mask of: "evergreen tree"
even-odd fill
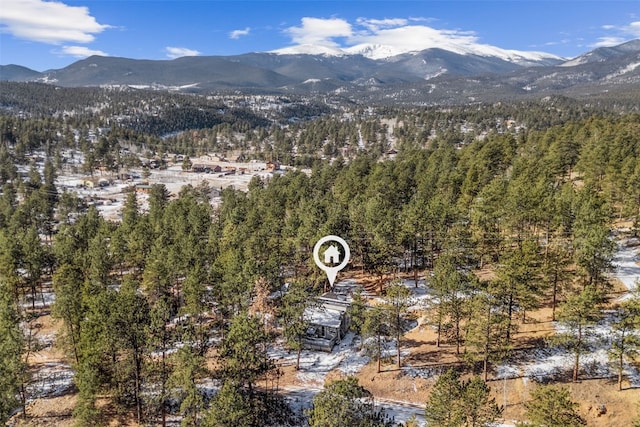
[[[178,350],[176,358],[176,368],[169,379],[169,383],[177,392],[177,400],[180,404],[180,413],[182,417],[181,423],[181,427],[199,426],[200,416],[204,406],[204,397],[202,392],[197,387],[196,381],[201,375],[205,373],[204,364],[204,357],[198,355],[197,352],[187,345]]]
[[[157,300],[151,308],[150,315],[150,321],[147,331],[148,349],[155,354],[159,354],[159,356],[150,358],[148,362],[148,374],[149,381],[155,384],[159,387],[159,394],[151,400],[152,413],[160,412],[161,425],[166,427],[166,417],[168,408],[169,394],[169,387],[168,382],[172,367],[169,361],[169,356],[168,351],[173,343],[173,335],[170,330],[169,323],[173,314],[170,302],[168,296],[164,295]]]
[[[540,293],[538,275],[538,243],[532,239],[520,243],[517,247],[510,250],[503,256],[501,265],[497,270],[498,279],[492,288],[492,294],[502,302],[502,309],[508,320],[507,331],[507,340],[511,338],[512,331],[516,329],[513,319],[517,311],[522,312],[523,322],[526,317],[526,310],[536,308],[538,304],[538,294]]]
[[[20,397],[23,390],[26,368],[23,358],[24,344],[24,337],[19,322],[19,317],[14,304],[12,293],[8,290],[4,281],[0,279],[0,422],[6,422],[13,411],[22,403],[25,411],[24,402]]]
[[[498,309],[500,305],[496,298],[486,291],[482,290],[471,299],[469,322],[466,326],[467,332],[465,338],[466,352],[464,357],[472,363],[480,361],[483,367],[483,377],[486,382],[488,378],[489,364],[503,361],[510,351],[510,342],[506,335],[510,324],[508,317]]]
[[[383,357],[383,338],[389,335],[389,329],[387,319],[388,313],[384,308],[379,305],[377,305],[366,311],[362,329],[363,340],[369,352],[377,362],[377,373],[381,373],[381,361]]]
[[[525,403],[526,411],[525,415],[528,420],[523,426],[540,427],[579,427],[587,424],[585,420],[580,416],[577,410],[578,404],[571,400],[569,389],[552,386],[539,386],[532,391],[529,401]]]
[[[257,422],[256,417],[253,413],[253,408],[249,397],[232,381],[226,381],[213,397],[203,423],[203,427],[225,427],[229,426],[246,427],[252,427],[262,425]]]
[[[439,427],[457,427],[462,425],[464,418],[464,409],[459,406],[462,395],[462,389],[459,374],[451,368],[447,372],[439,376],[429,396],[425,409],[425,418],[430,426]]]
[[[83,320],[85,308],[83,301],[83,281],[82,272],[77,268],[69,264],[63,264],[56,271],[53,277],[53,287],[56,297],[52,310],[53,317],[62,320],[64,329],[62,336],[62,342],[71,347],[71,352],[76,363],[79,362],[79,349],[78,349],[81,333],[81,325]]]
[[[313,406],[309,413],[309,426],[314,427],[340,427],[344,426],[365,427],[384,427],[393,425],[382,409],[376,409],[370,392],[358,384],[357,378],[349,377],[343,380],[334,381],[313,397]]]
[[[640,354],[640,337],[636,334],[640,327],[640,295],[636,292],[632,298],[623,301],[615,311],[612,326],[612,337],[611,348],[608,353],[610,360],[618,375],[618,389],[622,391],[622,382],[625,362],[633,362]]]
[[[572,377],[574,382],[578,381],[580,362],[580,357],[585,349],[585,338],[589,331],[588,327],[596,323],[601,316],[600,306],[602,301],[602,295],[592,286],[586,286],[580,293],[569,296],[566,301],[560,308],[558,317],[559,321],[567,327],[568,332],[558,335],[555,339],[566,344],[572,352],[574,356],[574,364]]]
[[[458,270],[454,262],[456,258],[448,253],[443,253],[436,261],[431,282],[431,286],[435,291],[438,298],[437,304],[436,315],[437,328],[436,347],[440,346],[442,332],[449,331],[449,335],[452,335],[456,346],[456,353],[459,354],[462,340],[461,322],[467,316],[468,306],[468,301],[467,294],[472,287],[473,279],[471,275]]]
[[[118,338],[118,346],[120,361],[117,366],[116,379],[120,393],[126,402],[131,399],[136,409],[137,422],[142,422],[142,393],[143,372],[147,342],[147,329],[150,321],[149,312],[149,306],[145,297],[140,293],[137,280],[130,276],[126,276],[122,286],[117,295],[112,314],[113,318],[114,333]]]
[[[397,368],[401,369],[401,338],[405,331],[405,321],[404,317],[410,304],[411,291],[406,287],[400,283],[392,283],[386,290],[384,298],[384,309],[388,314],[385,316],[389,323],[389,331],[395,336],[397,349]]]
[[[303,341],[308,327],[308,319],[305,318],[305,312],[310,303],[310,294],[304,285],[300,283],[294,282],[289,285],[287,292],[283,298],[280,314],[282,318],[283,330],[284,335],[288,347],[296,351],[296,369],[300,369],[300,356],[303,345]]]
[[[484,381],[475,375],[472,379],[462,384],[462,405],[465,416],[465,422],[463,425],[469,427],[486,427],[493,426],[501,415],[503,409],[497,405],[494,398],[490,397],[490,389]]]
[[[269,337],[266,333],[262,324],[258,318],[244,313],[240,313],[232,318],[230,326],[219,348],[220,376],[224,381],[229,381],[236,385],[240,388],[247,391],[250,398],[254,398],[255,385],[257,380],[275,367],[267,355],[266,347]]]
[[[351,303],[348,309],[348,313],[351,319],[350,326],[350,330],[357,334],[363,334],[363,328],[366,316],[367,306],[367,300],[363,295],[361,290],[357,289],[353,294]]]
[[[570,283],[569,276],[569,266],[571,259],[569,250],[567,246],[567,242],[559,239],[555,239],[548,243],[545,249],[544,259],[542,267],[542,276],[544,288],[551,290],[552,298],[552,321],[556,321],[556,312],[558,296],[564,292]]]
[[[462,381],[458,373],[451,368],[445,373],[440,376],[433,387],[425,408],[425,417],[430,427],[488,427],[494,425],[502,413],[502,409],[496,404],[495,399],[490,397],[490,389],[480,377],[476,376],[467,381]]]
[[[578,205],[574,228],[574,259],[584,285],[593,285],[603,290],[607,283],[606,273],[612,271],[613,267],[611,261],[616,244],[609,238],[610,231],[608,226],[609,216],[609,209],[600,195],[593,188],[583,187],[578,196]]]

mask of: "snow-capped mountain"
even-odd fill
[[[344,49],[334,46],[301,45],[266,53],[253,53],[231,56],[196,56],[167,60],[137,60],[124,58],[93,56],[76,62],[64,68],[40,73],[13,65],[0,66],[0,80],[23,81],[36,81],[63,86],[123,86],[195,92],[232,91],[282,93],[310,93],[343,94],[362,99],[410,99],[420,103],[465,102],[484,99],[491,100],[537,95],[561,94],[578,96],[613,92],[628,93],[640,91],[640,39],[614,47],[597,49],[568,61],[544,53],[507,50],[480,44],[454,44],[414,51],[408,46],[401,49],[384,45],[364,44]]]
[[[337,46],[315,45],[297,45],[275,50],[270,53],[282,55],[290,55],[305,54],[330,56],[361,55],[372,60],[391,60],[395,57],[405,54],[419,54],[419,52],[431,49],[439,49],[461,55],[469,55],[494,58],[525,66],[544,65],[554,65],[567,59],[544,52],[509,50],[490,45],[474,43],[467,43],[454,40],[421,40],[420,45],[403,45],[395,46],[366,43],[343,48]]]

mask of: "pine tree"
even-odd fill
[[[365,427],[384,427],[393,425],[382,409],[376,409],[370,392],[358,384],[357,377],[349,377],[343,380],[334,381],[313,397],[313,406],[309,413],[309,427],[340,427],[344,426]]]
[[[500,363],[509,353],[511,348],[507,333],[510,324],[507,316],[499,310],[500,304],[496,297],[483,290],[476,294],[471,301],[469,321],[466,327],[465,345],[466,347],[465,358],[472,363],[481,361],[483,366],[483,377],[485,381],[488,379],[489,365],[493,363]]]
[[[23,358],[24,344],[24,337],[19,324],[19,317],[14,304],[12,293],[8,290],[4,281],[0,281],[0,422],[5,422],[11,414],[21,403],[20,394],[22,390],[26,368]],[[23,400],[23,411],[25,409]]]
[[[490,397],[490,389],[484,381],[479,376],[474,376],[472,379],[462,384],[462,405],[466,420],[464,425],[470,427],[484,427],[493,426],[502,413],[502,408],[497,405],[494,398]]]
[[[466,295],[471,288],[471,284],[474,279],[472,275],[459,271],[455,263],[455,257],[447,253],[440,255],[436,261],[434,268],[434,275],[431,282],[431,286],[436,292],[438,298],[436,314],[437,330],[436,347],[440,346],[442,333],[449,329],[456,345],[456,353],[459,354],[462,341],[461,321],[467,316],[468,308],[468,299]]]
[[[120,361],[117,368],[121,377],[116,379],[119,383],[118,385],[125,397],[131,396],[136,409],[137,422],[142,422],[142,390],[143,372],[147,342],[147,329],[150,321],[149,312],[149,306],[145,297],[139,291],[139,283],[134,277],[126,276],[116,298],[112,313],[114,332],[118,338],[118,346]]]
[[[168,326],[173,314],[169,298],[165,295],[158,299],[152,307],[150,313],[150,322],[147,329],[148,341],[148,346],[151,351],[159,356],[150,358],[148,365],[149,375],[149,380],[156,384],[160,390],[158,395],[153,398],[152,403],[154,412],[159,411],[161,419],[161,425],[165,426],[168,407],[169,393],[169,389],[168,382],[171,371],[171,367],[168,351],[172,345],[172,334]]]
[[[596,323],[601,316],[600,305],[602,301],[602,295],[596,290],[594,286],[587,286],[579,293],[568,297],[566,301],[560,308],[558,316],[559,321],[568,328],[568,332],[557,336],[556,340],[565,343],[571,350],[574,356],[574,364],[572,378],[574,382],[578,381],[580,362],[580,357],[585,349],[585,336],[588,332],[588,327]]]
[[[200,356],[191,347],[187,345],[178,350],[175,361],[176,367],[169,380],[170,386],[177,390],[177,400],[180,404],[180,413],[182,416],[181,427],[199,426],[200,416],[204,406],[204,397],[201,391],[197,387],[196,381],[201,375],[205,373],[204,364],[204,357]]]
[[[525,415],[528,421],[524,426],[539,427],[579,427],[587,424],[577,411],[578,405],[570,399],[570,394],[569,389],[552,386],[540,386],[532,391],[529,401],[525,403],[526,411]]]
[[[614,317],[612,324],[612,339],[611,348],[608,353],[610,361],[615,367],[618,377],[618,389],[622,391],[622,383],[625,361],[635,361],[640,354],[640,337],[636,334],[640,327],[640,295],[636,292],[633,297],[622,302],[619,307],[615,310]]]
[[[458,373],[451,368],[445,373],[440,376],[433,387],[425,408],[425,417],[429,426],[440,427],[484,427],[493,426],[502,413],[502,409],[496,404],[495,399],[490,397],[490,389],[480,377],[476,376],[467,381],[462,381]]]
[[[220,376],[224,381],[230,381],[248,392],[250,398],[254,398],[255,384],[258,379],[274,368],[273,362],[269,358],[266,351],[266,347],[269,337],[264,330],[263,326],[258,318],[244,313],[240,313],[232,318],[230,326],[219,348]]]
[[[363,326],[365,321],[367,308],[366,299],[363,295],[361,290],[357,289],[352,296],[352,301],[348,309],[348,312],[351,320],[350,325],[350,330],[357,334],[362,334],[363,330]]]
[[[397,355],[397,368],[401,369],[401,338],[405,331],[405,321],[404,317],[410,304],[411,291],[401,283],[397,282],[390,285],[386,290],[384,298],[384,308],[388,314],[386,317],[389,323],[389,331],[396,337]]]
[[[289,285],[287,293],[283,298],[283,303],[280,309],[280,316],[282,317],[283,331],[286,341],[288,347],[296,351],[296,370],[300,369],[300,356],[303,345],[303,341],[308,327],[308,321],[305,317],[305,311],[310,303],[310,294],[304,285],[300,283],[294,282]]]
[[[386,310],[379,305],[377,305],[366,311],[362,329],[363,340],[369,352],[377,362],[377,373],[381,373],[381,362],[383,355],[383,338],[389,335],[389,329],[387,320],[388,314]],[[374,340],[370,342],[369,337]]]
[[[70,347],[76,364],[79,360],[78,349],[81,333],[81,327],[85,306],[84,308],[82,295],[83,287],[83,281],[82,272],[77,268],[69,264],[62,264],[56,271],[53,277],[53,287],[56,297],[55,301],[52,308],[52,313],[54,317],[63,321],[64,330],[62,335],[64,343]]]
[[[212,400],[203,422],[203,427],[225,427],[229,426],[246,427],[252,427],[260,425],[256,421],[251,402],[249,398],[237,386],[234,382],[229,380],[223,383],[222,387],[218,390]]]
[[[456,427],[462,425],[464,418],[464,410],[458,404],[462,396],[462,389],[459,374],[451,368],[447,372],[439,376],[429,396],[425,409],[425,418],[430,426],[437,427]]]

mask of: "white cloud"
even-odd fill
[[[383,28],[395,27],[402,26],[407,24],[407,20],[402,18],[386,19],[381,20],[377,19],[358,18],[356,22],[370,31],[375,32]]]
[[[361,45],[368,44],[389,46],[396,50],[405,52],[437,47],[445,48],[454,46],[458,48],[475,46],[478,39],[475,33],[469,31],[436,29],[419,23],[430,21],[426,18],[412,18],[408,19],[400,18],[376,19],[358,18],[354,25],[342,19],[337,18],[325,19],[307,17],[302,19],[301,26],[290,27],[285,30],[295,45],[312,45],[345,48]]]
[[[606,31],[614,34],[609,34],[599,37],[596,42],[588,46],[593,47],[603,47],[619,45],[631,39],[640,38],[640,21],[635,21],[625,25],[618,26],[614,25],[603,25],[601,28]]]
[[[352,35],[352,26],[346,21],[338,18],[324,19],[308,17],[302,18],[302,25],[298,27],[291,27],[285,30],[285,33],[289,34],[295,44],[303,45],[307,44],[327,46],[337,46],[338,44],[332,39],[340,37],[348,37]]]
[[[191,49],[180,47],[166,47],[165,49],[167,57],[173,59],[186,56],[200,56],[201,52]]]
[[[250,30],[249,26],[244,29],[240,29],[232,31],[228,34],[231,39],[239,39],[240,37],[249,35],[250,31]]]
[[[635,37],[640,37],[640,21],[635,21],[624,27],[623,28],[624,31],[629,34]]]
[[[604,36],[606,37],[602,37],[598,38],[598,41],[589,45],[591,47],[597,48],[598,47],[604,47],[615,46],[623,43],[627,40],[625,38],[614,36]]]
[[[422,25],[406,25],[393,28],[388,28],[366,33],[360,33],[349,40],[354,44],[376,44],[393,46],[403,51],[410,51],[419,50],[436,47],[446,48],[454,45],[472,47],[477,41],[476,33],[453,30],[441,30]]]
[[[87,7],[70,6],[60,2],[36,0],[3,0],[0,12],[0,31],[23,39],[53,44],[60,44],[64,42],[89,43],[95,39],[94,35],[102,32],[111,26],[98,23],[95,18],[91,16]]]
[[[103,51],[90,49],[84,46],[64,46],[59,50],[55,53],[72,56],[79,58],[85,58],[93,55],[110,56]]]
[[[552,41],[544,43],[545,46],[551,46],[566,45],[572,42],[572,40],[570,39],[561,39],[563,40],[553,41]]]

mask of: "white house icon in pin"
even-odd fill
[[[337,247],[335,245],[331,245],[324,253],[324,263],[327,264],[339,264],[340,262],[340,254]]]

